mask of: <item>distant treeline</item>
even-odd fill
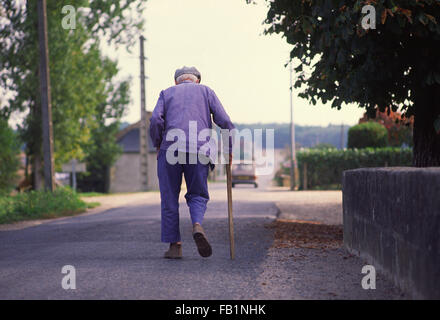
[[[347,133],[350,126],[346,125],[343,126],[339,125],[328,125],[327,127],[317,126],[307,126],[295,125],[295,138],[297,147],[312,147],[318,144],[330,144],[337,148],[341,148],[341,142],[343,143],[343,147],[346,147],[347,139]],[[247,128],[252,130],[257,129],[263,129],[263,146],[265,146],[266,137],[265,135],[266,129],[274,129],[274,136],[275,138],[274,147],[278,149],[290,145],[290,125],[283,123],[264,123],[244,124],[236,123],[235,126],[240,130]],[[130,123],[123,122],[121,125],[121,129],[125,128]],[[342,132],[342,140],[341,137],[341,130]]]
[[[347,137],[347,133],[350,126],[346,125],[342,127],[342,125],[328,125],[327,127],[317,126],[307,126],[295,125],[295,138],[297,147],[312,147],[318,144],[330,144],[337,148],[341,148],[341,141],[344,147],[346,147]],[[235,124],[238,129],[248,128],[252,130],[260,128],[263,129],[263,147],[265,142],[265,129],[274,129],[274,135],[275,139],[274,146],[276,148],[283,148],[287,145],[290,145],[290,125],[281,123],[258,123],[254,124]],[[341,136],[341,131],[342,133],[342,139]]]

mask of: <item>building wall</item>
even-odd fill
[[[111,170],[111,178],[110,191],[111,193],[126,192],[137,192],[141,190],[140,159],[140,153],[122,153]],[[149,190],[158,190],[159,188],[157,174],[157,168],[156,153],[148,153],[148,178],[149,176],[148,186]]]
[[[148,189],[151,190],[159,190],[159,184],[157,174],[157,156],[156,152],[149,152],[148,157]]]
[[[111,178],[110,191],[111,193],[122,192],[134,192],[139,191],[141,187],[140,178],[140,158],[138,153],[123,153],[118,159],[114,165],[111,170]]]

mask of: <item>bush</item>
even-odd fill
[[[376,110],[375,118],[369,118],[368,112],[365,112],[363,117],[359,121],[359,123],[364,123],[369,121],[373,121],[378,123],[382,125],[387,129],[388,133],[388,146],[401,147],[402,145],[411,146],[413,145],[413,139],[412,134],[413,130],[414,118],[413,116],[409,117],[405,117],[399,112],[394,112],[388,108],[386,111],[382,112],[380,110]]]
[[[72,215],[83,211],[88,207],[86,203],[80,199],[76,192],[67,187],[63,188],[57,188],[53,193],[48,191],[32,191],[25,193],[21,193],[14,196],[6,196],[0,197],[0,223],[6,223],[24,220],[52,218],[62,216]]]
[[[297,156],[300,179],[300,189],[304,189],[304,164],[307,164],[307,189],[340,189],[342,184],[342,172],[345,170],[354,169],[362,167],[411,166],[412,162],[412,150],[409,148],[396,148],[388,147],[386,148],[378,148],[348,149],[344,150],[332,149],[307,149],[297,152]],[[289,169],[284,167],[284,172],[288,175]]]
[[[376,122],[370,121],[368,122],[362,123],[354,126],[349,129],[348,134],[348,140],[347,144],[348,148],[368,148],[366,147],[377,148],[386,147],[388,144],[388,132],[386,128],[382,125]]]
[[[319,143],[315,145],[311,148],[316,149],[329,149],[336,148],[333,144],[329,143]]]
[[[18,138],[14,131],[9,127],[7,121],[0,119],[0,188],[0,195],[8,194],[14,187],[17,177],[17,170],[19,169],[20,163],[18,156],[20,151],[20,146]]]

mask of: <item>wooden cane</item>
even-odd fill
[[[231,166],[231,162],[230,162],[226,165],[227,183],[228,212],[229,228],[230,250],[230,255],[231,259],[234,259],[235,255],[234,231],[233,223],[232,202],[232,179]]]

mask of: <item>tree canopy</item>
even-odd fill
[[[142,19],[139,15],[142,11],[142,1],[129,0],[123,1],[83,0],[74,2],[75,16],[75,29],[63,28],[62,21],[66,15],[62,9],[71,1],[47,1],[47,8],[49,59],[51,86],[55,160],[57,167],[73,158],[82,159],[88,156],[91,146],[97,140],[91,138],[93,133],[120,119],[128,102],[129,79],[117,82],[113,79],[118,72],[117,63],[102,55],[100,49],[100,42],[105,41],[112,45],[123,45],[130,49],[142,26]],[[19,126],[19,131],[26,145],[26,153],[33,158],[39,158],[41,154],[41,126],[38,70],[39,66],[36,1],[16,1],[0,0],[2,18],[0,22],[0,87],[9,94],[10,98],[0,109],[0,116],[7,119],[14,113],[21,112],[26,119]],[[116,150],[112,144],[109,149]]]
[[[309,99],[314,105],[319,98],[323,103],[331,102],[333,108],[340,108],[345,103],[356,103],[365,108],[373,117],[377,109],[384,111],[389,107],[393,111],[402,110],[406,116],[415,115],[414,153],[415,157],[415,165],[440,165],[440,108],[436,94],[440,87],[440,26],[438,22],[440,15],[440,0],[274,0],[269,2],[266,34],[279,33],[293,46],[290,57],[299,59],[300,63],[294,68],[298,76],[294,86],[304,88],[300,96]],[[367,5],[371,5],[375,8],[376,29],[364,29],[360,23],[365,16],[361,9]]]
[[[8,125],[7,121],[0,119],[0,146],[1,144],[0,153],[0,196],[4,194],[8,194],[12,190],[17,177],[16,173],[19,168],[20,164],[19,154],[20,150],[20,146],[18,138],[16,134]]]

